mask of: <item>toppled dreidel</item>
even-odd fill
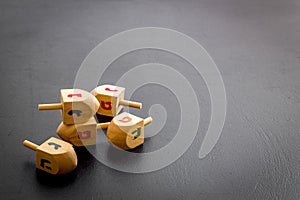
[[[120,112],[123,107],[123,106],[127,106],[141,109],[142,105],[143,104],[136,102],[124,100],[125,90],[125,88],[112,85],[101,85],[103,86],[99,86],[90,92],[96,97],[100,104],[100,106],[97,112],[98,114],[108,116],[115,116]]]
[[[51,174],[56,175],[65,174],[70,172],[76,168],[77,164],[77,156],[71,144],[68,143],[56,138],[52,137],[46,141],[39,146],[27,140],[23,141],[23,145],[31,149],[36,151],[36,168],[37,168]]]
[[[96,139],[97,129],[103,129],[108,128],[107,133],[108,140],[113,144],[125,150],[132,149],[144,143],[144,126],[152,122],[152,118],[150,117],[146,118],[145,120],[141,118],[125,112],[113,118],[112,122],[101,123],[97,123],[95,119],[91,118],[88,122],[80,124],[72,125],[66,125],[62,123],[59,125],[56,132],[65,141],[69,142],[75,146],[85,146],[92,145],[96,144]]]
[[[82,146],[95,145],[96,143],[96,137],[97,129],[102,129],[107,128],[110,123],[109,122],[105,123],[99,123],[98,125],[94,117],[93,117],[88,121],[86,122],[81,124],[69,125],[62,123],[59,125],[56,131],[59,136],[64,140],[74,145],[75,146]]]
[[[132,149],[144,143],[144,127],[152,122],[152,118],[150,117],[143,119],[139,117],[133,115],[126,112],[124,112],[119,115],[113,118],[108,127],[107,132],[107,137],[110,142],[120,148],[126,150]]]
[[[100,106],[98,100],[93,95],[86,91],[79,89],[63,89],[59,91],[61,96],[60,99],[61,103],[49,104],[39,104],[38,107],[39,110],[54,110],[61,109],[62,111],[62,119],[63,123],[68,124],[83,123],[88,121],[91,117],[95,115]]]

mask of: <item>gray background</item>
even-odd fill
[[[299,131],[300,103],[300,0],[256,0],[156,1],[69,1],[22,1],[8,0],[0,2],[0,11],[1,109],[0,162],[1,176],[0,191],[1,199],[68,199],[212,199],[299,199],[300,195],[300,153]],[[203,81],[186,62],[171,54],[152,50],[144,50],[123,56],[109,67],[99,83],[114,83],[122,74],[135,65],[154,61],[172,66],[178,70],[189,79],[198,96],[201,113],[200,129],[194,143],[180,159],[162,170],[145,174],[129,174],[116,171],[105,166],[99,162],[83,148],[76,150],[79,160],[78,168],[68,176],[52,177],[35,170],[35,153],[22,146],[22,141],[27,138],[39,144],[51,136],[55,136],[55,131],[60,121],[59,111],[37,112],[37,104],[43,102],[57,102],[60,88],[72,88],[77,70],[85,57],[97,44],[113,34],[132,28],[146,26],[156,26],[174,29],[189,35],[204,46],[216,62],[224,79],[228,103],[228,109],[224,130],[218,143],[208,157],[202,160],[198,160],[198,151],[209,122],[210,112],[210,103],[207,90]],[[164,105],[168,113],[167,123],[160,133],[148,140],[138,151],[145,152],[158,149],[171,141],[177,128],[180,112],[177,108],[178,103],[169,89],[154,85],[149,85],[139,88],[131,99],[143,101],[144,109],[140,111],[132,110],[132,112],[142,116],[147,116],[149,107],[157,102]]]

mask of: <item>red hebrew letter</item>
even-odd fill
[[[107,102],[101,101],[101,105],[100,103],[101,108],[103,108],[105,110],[111,110],[112,108],[112,104],[111,106],[112,103],[111,102]]]
[[[127,116],[125,117],[124,117],[118,121],[121,122],[126,123],[131,121],[133,119],[128,116]]]
[[[83,132],[78,132],[78,135],[80,139],[89,139],[91,136],[91,131],[85,131]]]
[[[78,93],[80,94],[68,94],[67,97],[74,97],[72,96],[82,97],[82,94]]]
[[[105,88],[106,91],[115,92],[119,91],[117,90],[112,90],[109,88]]]

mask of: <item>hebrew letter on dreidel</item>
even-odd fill
[[[111,110],[112,109],[112,105],[111,102],[107,102],[101,101],[101,105],[100,103],[102,109],[103,108],[105,110]]]
[[[141,128],[140,127],[138,128],[134,131],[131,133],[133,135],[137,133],[137,134],[138,135],[134,136],[134,140],[138,138],[141,134]]]
[[[57,149],[61,148],[61,145],[57,144],[53,142],[49,142],[48,144],[49,146],[53,145],[55,150],[59,150]]]
[[[71,97],[70,98],[74,96],[78,97],[82,97],[82,94],[78,93],[79,94],[68,94],[67,97]]]
[[[78,132],[78,137],[81,139],[89,139],[91,136],[91,131],[85,131],[83,132]]]
[[[77,117],[81,116],[82,111],[80,110],[71,110],[68,112],[68,116],[69,114],[70,116],[74,114],[76,114]]]
[[[41,159],[40,164],[41,167],[46,168],[49,170],[52,170],[52,168],[48,166],[45,166],[45,164],[51,164],[51,162],[50,161],[45,159]]]
[[[116,90],[112,90],[109,88],[105,88],[106,91],[115,92],[119,91],[115,89]]]
[[[121,122],[126,123],[131,121],[133,119],[128,116],[125,117],[124,117],[120,120],[118,121]]]

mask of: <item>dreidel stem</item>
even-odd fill
[[[32,150],[36,151],[36,150],[38,147],[39,146],[27,140],[24,140],[23,143],[23,145],[27,147],[28,148],[32,149]]]
[[[62,104],[60,103],[57,103],[53,104],[39,104],[38,106],[38,110],[58,110],[63,108]]]
[[[151,118],[153,117],[149,117],[145,119],[144,120],[144,126],[145,126],[151,123],[153,119]]]
[[[108,127],[110,123],[111,122],[107,122],[105,123],[101,123],[97,124],[96,129],[104,129],[108,128]]]
[[[124,100],[120,100],[120,105],[132,107],[140,109],[142,108],[142,103],[130,101]]]

